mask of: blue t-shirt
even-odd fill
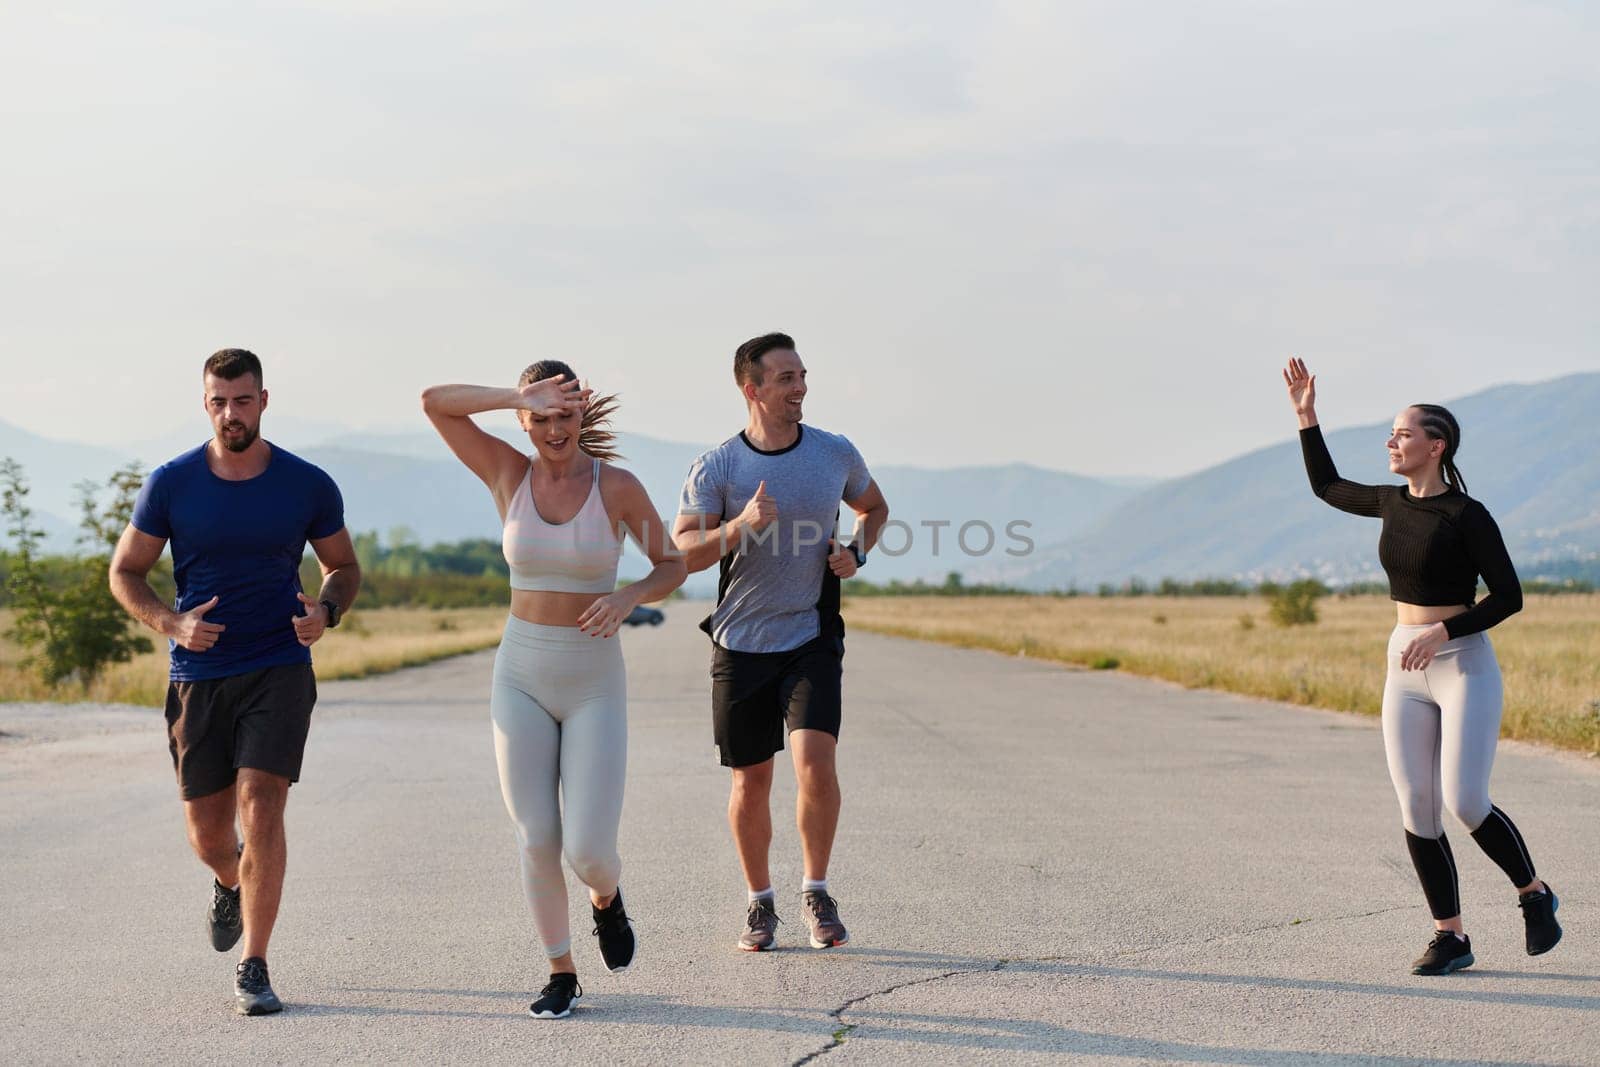
[[[170,541],[177,594],[173,609],[181,614],[217,595],[219,603],[205,615],[205,621],[226,626],[214,646],[202,652],[188,651],[169,640],[172,681],[193,681],[229,677],[273,666],[311,662],[310,650],[298,643],[291,620],[303,614],[299,569],[307,541],[330,536],[344,527],[342,498],[333,480],[321,469],[273,445],[267,470],[250,480],[228,481],[209,470],[204,444],[156,468],[145,481],[134,508],[131,524],[143,533]]]

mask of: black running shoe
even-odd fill
[[[277,1013],[283,1010],[283,1005],[271,988],[266,961],[259,957],[250,957],[237,964],[235,981],[236,1009],[240,1015],[255,1016]]]
[[[207,912],[207,921],[211,943],[218,952],[227,952],[237,943],[242,934],[242,916],[239,890],[226,888],[214,880],[213,898]]]
[[[827,892],[814,891],[802,892],[802,906],[809,930],[811,948],[820,949],[841,946],[848,942],[848,933],[838,914],[838,904]]]
[[[637,943],[632,921],[625,912],[619,887],[610,904],[604,909],[591,906],[595,925],[592,932],[598,939],[601,956],[606,969],[613,974],[627,971],[635,958]]]
[[[539,997],[529,1007],[528,1012],[533,1018],[550,1019],[565,1018],[569,1016],[574,1002],[583,995],[576,974],[568,972],[559,972],[551,975],[548,984],[542,989]]]
[[[1519,904],[1524,916],[1526,931],[1526,953],[1534,957],[1549,951],[1561,940],[1563,930],[1554,915],[1559,906],[1559,899],[1551,888],[1546,883],[1543,890],[1520,895]]]
[[[1470,945],[1470,939],[1463,935],[1459,936],[1449,931],[1439,930],[1424,954],[1413,963],[1411,973],[1415,975],[1439,976],[1471,966],[1475,961]]]
[[[744,951],[764,951],[774,948],[776,928],[781,921],[775,911],[775,902],[772,898],[761,897],[749,904],[745,927],[737,946]]]

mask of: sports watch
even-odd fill
[[[858,542],[852,541],[847,547],[852,554],[856,562],[858,568],[865,566],[867,555],[865,551],[861,549]]]
[[[339,625],[341,614],[341,610],[338,604],[328,599],[323,599],[319,602],[325,610],[327,617],[326,628],[335,628]]]

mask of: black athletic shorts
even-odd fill
[[[311,664],[295,664],[270,667],[226,678],[185,682],[169,682],[165,713],[170,750],[183,800],[197,799],[232,786],[240,768],[257,769],[298,781],[316,695],[316,681]]]
[[[744,767],[762,763],[784,748],[786,730],[816,729],[838,738],[841,720],[842,640],[823,635],[793,650],[775,653],[740,653],[714,645],[712,676],[714,734],[723,766]]]

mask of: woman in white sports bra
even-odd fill
[[[641,483],[632,473],[604,462],[617,457],[607,425],[616,397],[591,398],[567,364],[547,359],[525,369],[516,389],[444,384],[423,391],[423,409],[454,454],[489,487],[503,520],[502,547],[510,569],[511,609],[495,663],[490,708],[502,793],[519,841],[525,893],[550,966],[549,982],[528,1010],[537,1018],[564,1018],[581,993],[571,951],[562,851],[579,879],[588,886],[602,961],[609,972],[625,971],[634,959],[637,942],[618,887],[622,864],[617,850],[626,758],[626,678],[617,631],[634,606],[666,597],[685,580],[685,567]],[[512,409],[536,450],[532,460],[510,444],[478,428],[470,415]],[[617,590],[615,586],[624,529],[654,565],[648,577]]]

